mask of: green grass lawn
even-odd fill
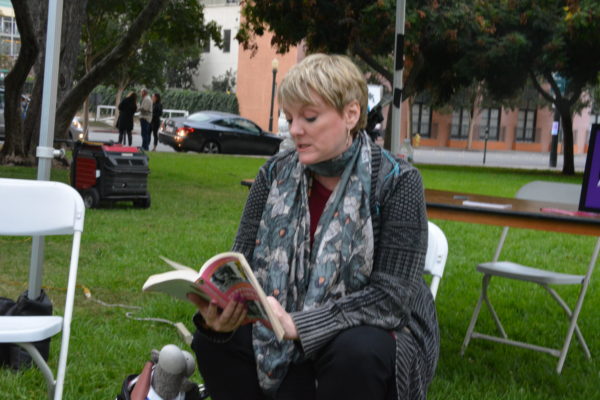
[[[125,318],[126,308],[104,306],[95,301],[141,307],[134,315],[140,317],[154,317],[183,322],[192,331],[190,320],[194,307],[157,293],[142,293],[141,287],[147,276],[169,269],[157,256],[163,255],[185,264],[199,266],[213,254],[230,248],[248,191],[239,184],[241,179],[252,177],[265,160],[261,158],[214,156],[196,154],[150,153],[149,188],[153,205],[148,209],[136,209],[125,203],[106,208],[87,210],[80,260],[78,283],[91,291],[92,299],[86,299],[81,288],[77,291],[64,399],[110,399],[115,397],[126,375],[139,372],[152,350],[171,343],[186,347],[171,325]],[[459,351],[479,290],[481,275],[475,272],[476,263],[491,259],[501,228],[440,220],[435,220],[449,238],[449,256],[437,299],[441,336],[441,354],[436,376],[429,391],[429,399],[587,399],[596,397],[600,367],[600,318],[595,310],[600,304],[598,280],[593,278],[580,319],[580,326],[588,341],[593,359],[587,362],[576,341],[572,344],[562,375],[555,374],[556,359],[549,355],[492,343],[474,340],[462,358]],[[566,319],[542,289],[522,283],[496,281],[489,293],[509,334],[517,339],[533,339],[540,345],[559,346],[567,326]],[[520,185],[535,179],[580,182],[581,176],[565,177],[552,173],[495,169],[421,165],[425,187],[513,197]],[[534,265],[547,265],[558,270],[583,272],[591,254],[594,238],[512,229],[504,256]],[[0,238],[0,296],[15,298],[27,287],[30,240],[19,238]],[[47,238],[44,286],[57,305],[63,302],[68,242],[65,238]],[[0,369],[0,399],[45,399],[46,388],[41,373],[35,368],[17,374]],[[37,172],[32,168],[0,167],[0,177],[35,178]],[[484,309],[477,328],[485,332],[493,332],[493,323]],[[67,182],[68,171],[53,169],[52,179]],[[58,356],[58,340],[52,340],[51,365],[55,366]],[[572,302],[577,293],[570,288],[559,292]]]

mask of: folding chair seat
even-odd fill
[[[42,372],[47,382],[49,399],[61,399],[65,376],[77,272],[81,234],[83,230],[85,207],[79,194],[71,187],[63,183],[31,180],[8,179],[0,178],[0,236],[29,236],[72,235],[67,290],[63,316],[0,316],[0,343],[13,343],[27,351]],[[55,381],[52,371],[38,350],[32,343],[50,338],[62,331],[62,336],[56,377]]]
[[[434,300],[435,299],[441,279],[443,275],[448,253],[448,243],[444,233],[435,223],[428,221],[428,244],[424,272],[432,276],[430,287]]]
[[[589,282],[600,248],[600,239],[598,239],[589,264],[586,273],[582,275],[568,274],[524,265],[510,261],[498,261],[508,233],[509,227],[504,227],[492,261],[479,264],[475,269],[483,274],[481,292],[473,313],[461,350],[462,356],[472,338],[482,339],[547,353],[559,358],[556,369],[557,373],[561,373],[573,334],[575,333],[586,357],[590,360],[591,356],[589,349],[577,324],[577,320],[582,307]],[[562,347],[558,349],[545,347],[525,342],[509,339],[503,326],[487,294],[489,285],[492,277],[510,279],[534,283],[543,287],[560,306],[564,311],[569,320],[569,326]],[[578,205],[581,187],[575,184],[535,181],[522,186],[517,193],[515,198],[536,201],[551,201],[557,203]],[[483,301],[489,310],[500,336],[490,335],[474,331]],[[578,297],[573,310],[568,305],[550,285],[580,285]]]

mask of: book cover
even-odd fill
[[[215,255],[205,262],[199,271],[165,258],[161,257],[173,270],[149,276],[143,286],[143,290],[166,293],[177,299],[188,301],[187,293],[195,293],[209,301],[213,298],[219,307],[223,308],[232,300],[244,302],[247,308],[247,317],[244,323],[259,321],[271,328],[280,341],[283,337],[283,328],[269,304],[263,291],[243,254],[234,252],[226,252]]]

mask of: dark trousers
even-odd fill
[[[131,146],[132,142],[132,131],[130,130],[119,130],[119,136],[118,143],[123,145],[127,144]],[[128,143],[126,141],[127,138],[128,142]]]
[[[396,398],[395,383],[395,341],[389,332],[375,327],[359,326],[341,332],[317,354],[316,358],[299,364],[292,364],[275,397],[278,400],[333,400],[337,399],[344,400],[390,400]],[[214,343],[198,332],[194,336],[192,347],[196,354],[199,369],[212,400],[259,400],[270,399],[261,390],[258,383],[255,360],[251,340],[251,326],[247,325],[238,329],[231,340],[225,343]]]
[[[151,127],[150,122],[144,119],[140,119],[140,123],[142,140],[142,149],[147,151],[149,148],[150,143],[151,139]]]
[[[158,143],[158,133],[160,125],[160,121],[156,122],[157,121],[153,121],[152,123],[151,121],[151,131],[153,139],[154,147],[156,147]]]

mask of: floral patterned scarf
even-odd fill
[[[373,234],[369,200],[369,193],[371,185],[371,152],[369,140],[364,133],[359,133],[348,150],[334,159],[318,164],[306,166],[300,163],[295,152],[291,160],[281,167],[273,180],[257,234],[257,244],[253,253],[252,264],[258,279],[267,294],[275,297],[288,312],[315,309],[331,299],[336,299],[364,287],[369,280],[373,261]],[[301,360],[300,353],[292,341],[286,340],[278,342],[271,330],[257,322],[253,327],[253,342],[260,385],[268,393],[274,394],[286,374],[290,363]],[[313,172],[326,176],[342,176],[340,181],[329,198],[317,226],[312,250],[310,244],[310,218],[308,200]]]

